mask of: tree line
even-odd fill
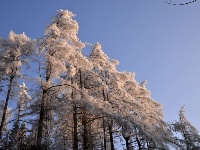
[[[165,150],[173,148],[187,150],[195,150],[200,149],[200,137],[197,130],[190,123],[185,116],[183,107],[179,113],[179,120],[171,123],[165,122],[163,118],[162,105],[151,98],[150,93],[146,88],[147,80],[140,84],[136,81],[134,72],[120,72],[116,68],[119,62],[111,59],[104,53],[99,43],[92,45],[92,49],[89,56],[84,55],[81,51],[85,48],[85,43],[81,42],[77,36],[79,26],[77,22],[73,20],[74,14],[67,10],[59,10],[50,23],[45,29],[45,33],[43,37],[33,40],[26,36],[25,33],[17,34],[12,31],[9,34],[8,39],[0,38],[0,90],[1,94],[0,109],[0,149],[5,150],[33,150],[37,149],[52,150],[113,150],[118,148],[127,150],[160,149]]]

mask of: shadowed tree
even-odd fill
[[[199,135],[197,130],[187,119],[184,113],[185,113],[184,108],[185,107],[181,107],[180,111],[179,112],[179,121],[176,122],[171,125],[172,130],[178,133],[181,133],[182,137],[182,139],[180,138],[178,138],[178,140],[184,149],[189,150],[193,150],[200,149],[200,135]]]

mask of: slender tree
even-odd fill
[[[33,48],[33,43],[24,33],[22,34],[15,34],[12,30],[9,34],[8,40],[2,39],[1,37],[0,42],[0,48],[1,52],[0,57],[0,75],[2,79],[7,82],[8,86],[6,92],[5,103],[3,111],[3,113],[0,126],[0,139],[2,135],[2,131],[6,117],[7,110],[9,101],[13,87],[17,78],[19,78],[21,75],[21,69],[20,69],[23,62],[23,58],[30,54]]]
[[[178,140],[184,149],[188,150],[199,149],[200,149],[200,135],[199,135],[197,130],[187,119],[184,113],[185,113],[184,108],[185,107],[181,107],[180,111],[179,112],[179,121],[178,121],[174,123],[172,123],[171,127],[173,131],[181,133],[182,137],[182,139],[180,138],[178,138]]]
[[[78,31],[78,25],[76,21],[72,20],[73,14],[69,11],[67,11],[59,10],[57,16],[54,17],[50,25],[48,25],[45,31],[45,36],[40,41],[39,50],[40,48],[40,55],[43,55],[45,60],[45,64],[44,81],[43,79],[41,80],[42,84],[42,96],[40,102],[40,109],[38,125],[37,142],[38,147],[40,147],[42,143],[42,139],[44,124],[44,118],[46,113],[48,113],[46,108],[47,104],[51,104],[53,102],[49,100],[52,98],[47,95],[51,95],[52,91],[56,92],[56,87],[60,87],[61,86],[56,86],[53,82],[54,79],[59,79],[60,75],[66,71],[66,65],[67,61],[68,61],[74,57],[76,51],[80,51],[84,46],[84,44],[80,42],[76,35]]]

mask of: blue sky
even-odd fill
[[[43,36],[44,29],[58,9],[67,9],[76,14],[75,20],[79,23],[79,39],[84,42],[89,42],[94,44],[97,42],[101,43],[103,49],[108,56],[113,59],[118,59],[120,63],[117,70],[124,71],[136,72],[136,80],[141,83],[144,80],[148,80],[147,88],[150,90],[154,99],[163,105],[164,116],[166,121],[178,120],[178,112],[181,106],[185,105],[186,115],[189,121],[200,130],[200,123],[199,119],[200,113],[200,42],[200,0],[189,5],[176,7],[165,3],[165,0],[128,0],[124,1],[120,0],[34,0],[0,0],[0,36],[6,38],[10,30],[19,33],[25,32],[32,39]],[[176,3],[178,0],[174,0]]]

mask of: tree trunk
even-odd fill
[[[44,89],[43,87],[43,91],[40,107],[40,115],[38,125],[37,140],[37,146],[39,149],[42,145],[42,137],[44,124],[45,112],[45,103],[46,105],[45,101],[47,96],[48,89],[47,91],[48,88],[46,86]],[[48,64],[46,70],[47,68],[46,73],[46,75],[45,80],[46,78],[46,82],[47,84],[49,80],[51,75],[51,65]]]
[[[112,129],[113,121],[112,119],[111,122],[108,127],[109,129],[110,142],[111,146],[111,150],[114,150],[114,142],[112,133],[113,133]]]
[[[83,87],[82,74],[81,69],[79,69],[79,76],[80,80],[79,78],[80,82],[80,88],[83,89]]]
[[[19,104],[18,109],[17,122],[18,126],[19,124],[20,118],[21,108],[21,104],[20,106]]]
[[[77,128],[78,130],[77,116],[77,109],[76,104],[74,104],[73,109],[73,122],[74,126],[73,139],[74,140],[73,143],[73,150],[78,150],[78,135]]]
[[[47,91],[43,89],[43,96],[41,102],[40,110],[40,114],[38,126],[37,141],[37,145],[39,149],[42,145],[42,136],[44,123],[45,109],[45,100],[47,93]]]
[[[130,137],[128,136],[126,137],[124,137],[126,144],[126,149],[129,150],[130,150],[130,142],[129,144]]]
[[[7,93],[6,100],[4,107],[3,113],[1,121],[0,130],[0,140],[2,137],[2,132],[4,125],[4,124],[6,117],[7,110],[9,98],[10,96],[12,84],[14,77],[15,76],[11,76],[10,78],[9,85]]]
[[[106,133],[105,135],[106,131],[105,126],[105,120],[103,116],[103,126],[104,138],[104,150],[106,150]]]
[[[136,141],[138,145],[139,150],[142,150],[142,146],[139,139],[137,135],[136,136]]]
[[[85,111],[82,118],[83,132],[83,150],[88,150],[88,137],[87,128],[87,124],[86,120]]]
[[[180,115],[179,113],[180,119],[179,117],[181,125],[181,130],[183,131],[181,131],[185,141],[186,145],[186,149],[188,150],[192,149],[190,147],[190,142],[189,144],[188,138],[186,132],[186,128],[184,124],[184,121],[183,121],[181,116]]]
[[[88,150],[89,146],[88,148],[88,139],[87,126],[86,111],[84,109],[84,105],[83,108],[83,114],[82,118],[83,132],[83,150]],[[83,88],[82,73],[80,68],[79,70],[79,75],[80,85],[81,91]]]
[[[106,92],[105,94],[105,89],[103,87],[103,95],[104,101],[107,101]]]
[[[146,140],[147,150],[150,150],[149,142],[147,141]]]
[[[88,138],[88,145],[89,143],[88,148],[90,150],[94,150],[95,149],[94,146],[95,148],[94,144],[95,146],[94,141],[92,134],[91,130],[92,132],[92,123],[89,123],[89,127]]]

